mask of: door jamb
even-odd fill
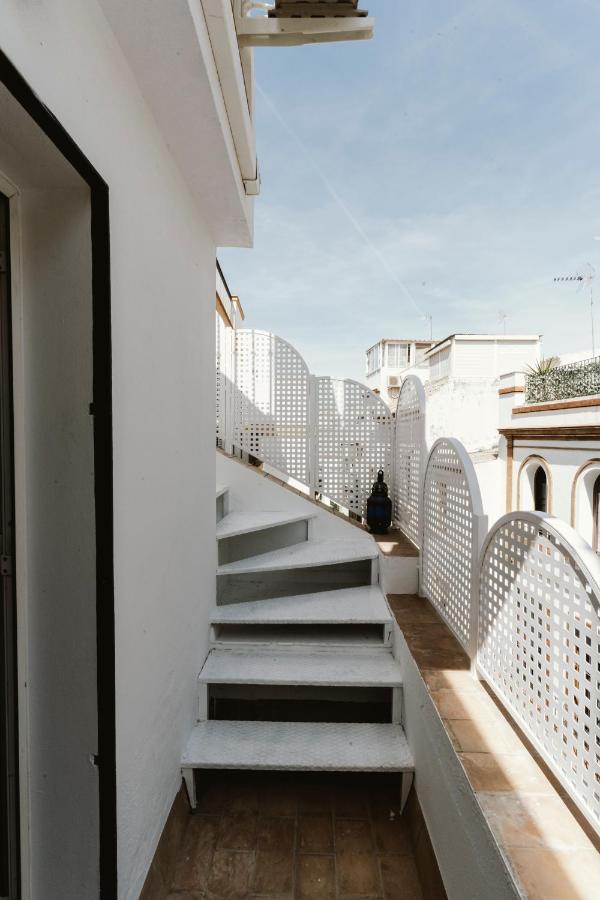
[[[30,87],[5,54],[0,49],[0,81],[89,186],[91,207],[93,396],[90,412],[93,420],[96,575],[97,712],[98,726],[99,812],[99,861],[100,897],[104,900],[113,900],[117,895],[115,663],[114,595],[112,397],[109,195],[108,185],[58,120]],[[19,488],[15,474],[15,491]]]

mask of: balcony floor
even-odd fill
[[[316,898],[361,897],[412,900],[422,897],[409,829],[409,816],[390,818],[390,805],[397,805],[399,779],[387,776],[297,774],[289,778],[277,773],[203,773],[198,780],[198,812],[187,816],[167,900],[198,900],[202,898]]]

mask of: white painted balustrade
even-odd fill
[[[479,628],[477,665],[480,672],[596,829],[600,829],[600,569],[596,555],[570,526],[547,514],[521,511],[507,514],[496,523],[487,536],[481,557],[479,585]]]

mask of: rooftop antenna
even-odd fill
[[[508,315],[505,311],[501,310],[499,310],[498,315],[499,320],[501,323],[503,327],[503,333],[506,334],[506,323],[508,316]]]
[[[425,313],[421,318],[427,322],[429,323],[429,340],[432,341],[433,339],[432,335],[433,333],[432,318],[432,314],[430,313]]]
[[[593,266],[587,263],[582,272],[575,275],[554,277],[554,282],[579,282],[579,288],[587,287],[589,290],[590,305],[591,327],[592,357],[595,357],[595,344],[594,321],[593,292],[593,282],[595,275],[595,270]]]

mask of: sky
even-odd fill
[[[588,264],[596,267],[596,348],[600,347],[600,240],[600,147],[600,52],[600,0],[364,0],[359,5],[376,18],[373,40],[256,50],[256,124],[261,193],[256,200],[254,248],[219,250],[219,258],[232,292],[239,294],[247,316],[245,326],[275,332],[298,348],[314,374],[364,379],[364,351],[383,337],[429,337],[429,314],[435,339],[457,332],[501,332],[504,313],[507,333],[543,333],[543,355],[592,349],[589,296],[573,282],[555,283],[553,277],[577,274]]]

